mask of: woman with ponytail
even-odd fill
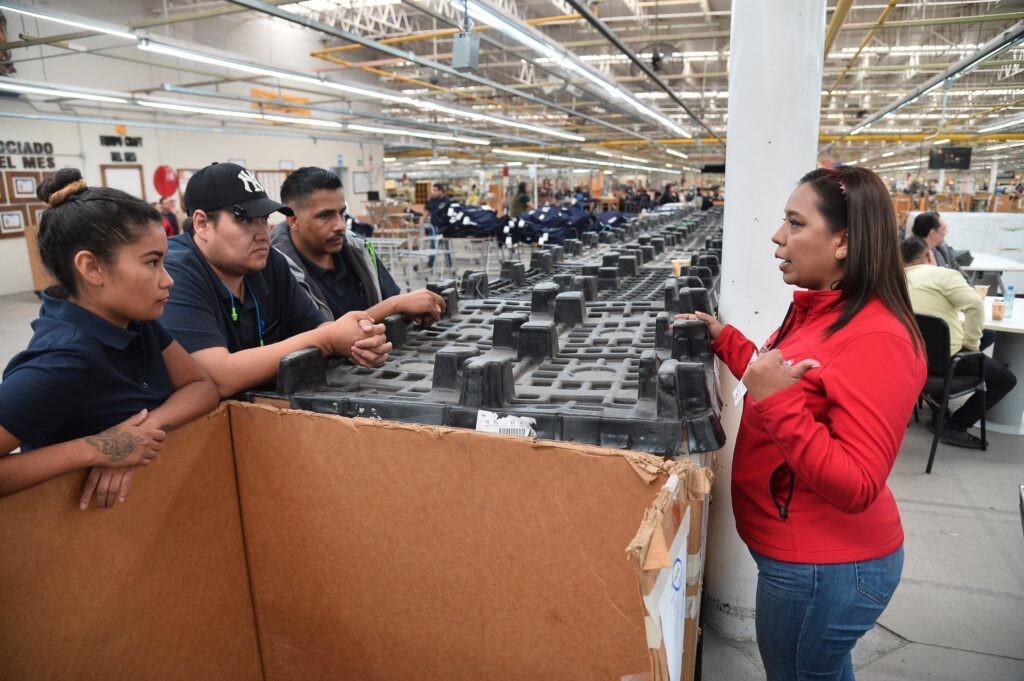
[[[163,311],[173,282],[162,265],[168,246],[157,209],[115,188],[89,188],[77,169],[58,170],[39,185],[36,195],[50,206],[42,215],[38,240],[41,259],[60,284],[44,291],[39,318],[32,325],[34,333],[27,349],[11,359],[0,384],[0,496],[10,494],[77,469],[91,468],[79,505],[85,510],[94,494],[98,508],[110,508],[116,500],[124,501],[136,467],[149,465],[161,449],[167,431],[206,413],[218,403],[216,386],[194,360],[156,321]]]

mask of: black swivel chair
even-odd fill
[[[936,412],[936,427],[925,473],[930,474],[939,441],[948,411],[948,403],[951,398],[961,397],[980,390],[982,396],[981,438],[983,451],[987,449],[985,410],[987,406],[985,399],[985,387],[983,367],[984,355],[979,352],[961,352],[949,357],[950,339],[948,326],[942,319],[926,315],[916,314],[916,320],[925,344],[928,368],[928,375],[921,396]],[[960,375],[953,374],[963,361],[973,366],[976,370]]]

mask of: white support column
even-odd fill
[[[997,179],[999,167],[999,161],[993,160],[991,163],[990,174],[988,188],[989,193],[994,196],[997,183]]]
[[[783,283],[770,238],[781,222],[785,202],[800,176],[816,167],[825,23],[825,0],[778,2],[774,0],[733,0],[730,39],[727,170],[720,314],[723,322],[731,323],[760,345],[781,322],[793,292]],[[722,416],[729,442],[720,455],[710,519],[706,581],[708,623],[728,638],[753,639],[756,569],[746,547],[738,537],[731,505],[730,474],[740,409],[732,404],[731,394],[736,382],[723,367],[722,390],[727,403]]]

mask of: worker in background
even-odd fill
[[[467,197],[467,204],[474,206],[480,205],[480,193],[477,185],[473,183]]]
[[[925,212],[916,216],[912,229],[913,235],[923,240],[931,251],[936,265],[945,268],[952,269],[960,273],[966,280],[967,276],[957,262],[952,247],[945,240],[948,233],[948,225],[938,212]]]
[[[663,205],[671,203],[680,203],[680,198],[673,183],[667,183],[665,186],[659,198],[658,204]]]
[[[951,357],[961,351],[978,352],[981,348],[984,307],[982,297],[954,270],[935,266],[933,253],[925,241],[915,236],[909,236],[901,243],[901,250],[906,271],[911,303],[915,313],[941,318],[949,329]],[[1001,400],[1016,384],[1016,377],[998,361],[985,356],[983,367],[986,389],[985,397],[976,392],[959,408],[946,418],[940,436],[942,442],[964,448],[981,449],[982,440],[968,431],[981,418],[982,414]],[[975,364],[963,361],[957,369],[974,371]],[[934,416],[927,426],[933,433],[938,425]]]
[[[161,197],[156,206],[161,216],[162,226],[167,236],[171,237],[181,233],[177,213],[177,201],[172,197],[168,196],[166,197]]]
[[[439,217],[440,211],[447,207],[449,200],[446,191],[445,185],[440,183],[434,183],[431,189],[431,196],[426,205],[426,209],[430,219],[431,223],[435,225],[441,222]]]
[[[365,241],[346,230],[346,203],[340,179],[330,171],[315,167],[304,167],[291,172],[281,186],[281,198],[291,214],[272,230],[271,244],[287,257],[293,274],[327,321],[337,319],[349,312],[364,310],[376,322],[382,322],[387,315],[400,314],[427,326],[439,319],[445,306],[443,297],[425,289],[403,294],[384,264],[380,262],[369,241]]]
[[[527,182],[520,182],[516,192],[512,198],[509,208],[509,216],[515,219],[520,217],[523,213],[527,212],[533,208],[528,191]]]
[[[233,163],[211,164],[190,177],[185,194],[185,205],[189,218],[185,221],[183,234],[170,240],[166,267],[176,282],[161,323],[210,374],[223,397],[269,383],[276,376],[281,358],[292,352],[313,347],[326,356],[344,356],[360,366],[375,367],[385,362],[391,346],[385,339],[383,325],[375,324],[366,312],[351,312],[329,324],[293,277],[285,257],[271,248],[268,216],[275,211],[288,215],[293,211],[270,199],[253,173]]]

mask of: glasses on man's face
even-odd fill
[[[782,520],[788,520],[789,514],[789,506],[793,497],[795,486],[795,476],[787,463],[782,463],[771,473],[769,484],[769,492]]]

